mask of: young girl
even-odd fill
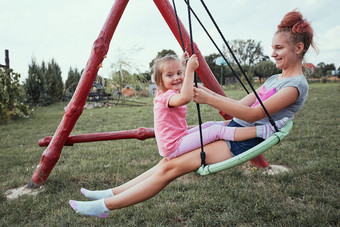
[[[154,125],[155,135],[160,155],[167,158],[169,160],[200,147],[200,142],[199,127],[195,127],[189,130],[185,119],[187,109],[186,104],[192,100],[193,94],[193,87],[194,73],[199,65],[197,55],[192,55],[189,59],[186,66],[185,60],[188,59],[188,53],[183,53],[182,61],[173,55],[168,55],[156,60],[154,64],[154,78],[158,88],[154,102]],[[257,137],[265,139],[272,135],[275,131],[273,127],[269,124],[245,128],[227,127],[226,121],[210,122],[202,124],[202,130],[203,144],[205,145],[217,140],[238,141],[246,140]],[[275,122],[279,129],[287,122],[288,118],[283,119]]]

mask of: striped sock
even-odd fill
[[[84,188],[81,188],[81,193],[86,197],[93,200],[103,199],[108,198],[114,196],[112,189],[102,190],[98,190],[94,191],[88,190]]]
[[[102,218],[106,218],[109,215],[110,211],[106,206],[104,202],[104,199],[100,199],[100,200],[85,202],[70,200],[69,203],[74,210],[75,210],[77,214],[84,215],[94,216]]]
[[[256,126],[256,136],[260,138],[266,139],[270,137],[271,135],[275,133],[275,129],[269,122],[268,124]],[[275,124],[278,128],[279,129],[283,127],[287,122],[289,119],[286,117],[280,120],[276,121],[275,120]]]

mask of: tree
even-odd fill
[[[334,63],[330,64],[326,64],[323,62],[319,62],[321,63],[318,63],[312,75],[315,78],[321,78],[328,75],[331,75],[331,71],[334,70],[335,70],[335,66]]]
[[[71,66],[68,73],[68,76],[65,82],[65,93],[67,93],[71,95],[75,92],[76,88],[81,77],[81,73],[80,72],[79,73],[77,68],[74,69],[73,70]]]
[[[26,79],[25,88],[27,96],[27,100],[36,106],[37,104],[46,105],[50,104],[53,102],[59,101],[62,99],[63,89],[63,83],[61,75],[61,71],[60,68],[53,58],[48,64],[47,67],[44,61],[42,62],[40,67],[36,62],[35,59],[32,59],[32,63],[29,66],[28,78]]]
[[[255,42],[257,41],[250,39],[246,40],[242,40],[238,39],[237,40],[233,40],[229,42],[230,47],[241,65],[245,65],[252,66],[257,63],[265,59],[269,58],[263,54],[263,47],[261,46],[261,42]],[[224,45],[223,49],[225,53],[225,54],[231,62],[235,62],[230,52],[229,52]]]
[[[336,69],[334,63],[330,63],[332,64],[326,64],[323,69],[323,71],[325,74],[326,75],[331,75],[331,71],[335,70]]]
[[[261,78],[267,78],[271,76],[272,75],[277,74],[281,72],[281,70],[276,67],[275,63],[272,62],[272,61],[266,60],[268,61],[262,61],[256,64],[253,68],[253,72],[255,76],[259,77],[260,82],[261,84]]]
[[[28,110],[28,106],[23,103],[24,99],[24,92],[22,88],[19,83],[20,74],[14,73],[12,69],[6,69],[0,68],[0,87],[2,88],[0,91],[0,122],[6,121],[12,118],[17,117],[26,118],[29,114]]]
[[[123,59],[118,59],[117,62],[113,63],[111,66],[114,71],[111,75],[113,81],[115,85],[116,86],[122,89],[123,88],[131,83],[133,79],[132,75],[128,72],[131,71],[131,65]]]
[[[144,83],[146,82],[150,82],[151,80],[151,72],[149,71],[147,71],[143,73],[140,73],[137,75],[139,80]]]
[[[111,69],[112,67],[113,71],[111,74],[112,81],[114,86],[117,87],[121,89],[127,86],[134,87],[132,88],[142,87],[142,83],[144,83],[145,79],[141,76],[137,67],[134,63],[130,58],[131,54],[127,55],[125,54],[128,53],[132,53],[140,50],[138,49],[133,49],[131,50],[123,53],[118,56],[116,61],[115,62],[111,64]],[[137,72],[138,73],[134,73],[132,72]]]
[[[160,52],[158,52],[156,56],[149,64],[151,70],[151,72],[154,64],[154,61],[159,58],[163,57],[167,55],[173,55],[177,56],[176,52],[170,49],[166,50],[168,49],[164,49]]]
[[[33,57],[32,62],[30,66],[29,64],[28,77],[24,86],[26,93],[27,101],[33,104],[34,105],[40,104],[45,105],[47,105],[51,103],[51,99],[47,92],[47,89],[45,76],[44,72],[45,68],[44,68],[44,64],[41,65],[43,66],[41,69],[38,65]]]
[[[47,93],[51,98],[53,102],[59,101],[62,99],[63,93],[63,87],[64,87],[62,79],[61,72],[59,65],[56,63],[54,59],[52,59],[48,64],[47,70],[44,70],[43,65],[41,68],[42,71],[45,72],[46,81],[47,89]]]
[[[246,80],[240,69],[236,63],[230,62],[229,61],[229,65],[223,66],[223,77],[224,79],[222,83],[225,84],[234,83],[238,82],[237,76],[243,83],[247,81]],[[221,66],[216,65],[215,60],[221,55],[217,54],[212,54],[210,55],[205,57],[205,59],[210,68],[218,81],[222,80],[221,79]],[[248,79],[252,80],[253,75],[252,74],[253,67],[251,67],[247,65],[241,65],[242,68],[248,78]],[[231,65],[232,69],[228,66]]]

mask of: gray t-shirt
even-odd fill
[[[280,74],[270,76],[263,85],[267,89],[275,89],[277,93],[281,89],[285,87],[295,87],[299,90],[299,95],[295,103],[288,106],[280,111],[276,113],[271,115],[271,116],[274,121],[279,120],[287,116],[291,121],[297,112],[301,109],[305,102],[308,94],[308,89],[309,87],[306,78],[302,75],[289,78],[279,79]],[[250,127],[256,125],[261,125],[269,123],[268,118],[265,118],[255,122],[252,124],[234,117],[233,120],[239,124],[243,126]]]

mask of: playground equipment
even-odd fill
[[[69,136],[77,120],[81,114],[88,95],[91,89],[98,71],[102,64],[103,59],[105,58],[108,51],[110,42],[120,19],[127,5],[128,0],[116,0],[102,29],[98,37],[94,42],[90,57],[73,96],[71,100],[65,109],[65,113],[54,135],[50,140],[47,147],[43,153],[40,161],[28,184],[27,188],[39,188],[47,179],[53,168],[59,159],[63,146],[72,142],[72,137]],[[190,55],[194,52],[197,56],[200,64],[197,73],[204,85],[215,92],[221,95],[225,95],[221,87],[205,61],[197,45],[193,43],[193,51],[191,49],[191,43],[189,35],[180,20],[176,20],[176,16],[173,7],[169,4],[168,0],[153,0],[177,40],[180,44],[182,39],[184,48]],[[253,165],[260,168],[264,168],[269,165],[262,154],[250,160]],[[220,113],[224,119],[231,119],[231,116],[221,112]],[[104,136],[100,138],[96,141],[104,140]],[[181,35],[179,31],[179,26],[181,29]]]
[[[0,64],[0,67],[7,68],[9,69],[10,67],[9,50],[6,49],[5,52],[5,65]]]
[[[140,127],[140,128],[132,130],[124,131],[113,132],[93,133],[87,134],[73,135],[69,136],[64,144],[66,146],[73,146],[75,142],[76,143],[93,142],[112,140],[127,139],[135,139],[144,140],[150,138],[154,138],[155,134],[153,128],[146,128]],[[39,146],[43,147],[49,145],[53,137],[49,136],[39,140]]]

